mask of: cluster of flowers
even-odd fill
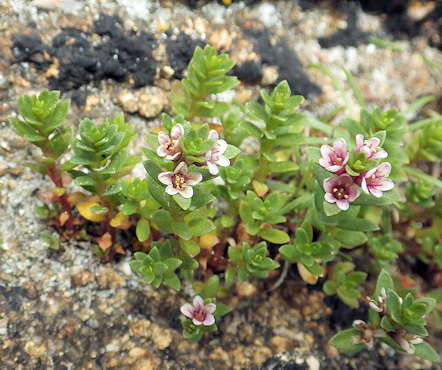
[[[354,185],[359,185],[366,194],[371,194],[378,198],[382,196],[383,192],[390,190],[394,187],[394,183],[387,178],[391,171],[391,166],[389,162],[384,162],[369,170],[361,173],[357,176],[351,176],[347,173],[346,168],[350,156],[347,148],[345,139],[341,138],[335,141],[332,147],[328,145],[322,145],[320,149],[322,157],[318,160],[320,165],[330,172],[338,175],[326,179],[323,184],[325,192],[325,200],[330,203],[335,203],[342,210],[348,210],[350,202],[354,201],[360,194],[358,187]],[[379,146],[380,140],[375,137],[368,140],[364,140],[364,136],[360,134],[356,136],[356,153],[364,153],[367,160],[383,159],[388,156],[387,152]]]
[[[353,322],[353,328],[358,330],[360,332],[353,337],[353,344],[365,344],[368,349],[372,349],[374,344],[374,338],[387,337],[387,332],[382,329],[375,329],[360,319]],[[389,334],[400,346],[404,351],[410,354],[414,354],[415,350],[415,344],[419,344],[423,342],[423,338],[419,336],[408,333],[403,329],[398,329]],[[382,317],[387,316],[388,314],[386,302],[386,289],[382,287],[380,296],[378,298],[378,302],[371,300],[369,302],[370,307]],[[402,298],[400,298],[400,303],[402,303]]]
[[[188,172],[188,165],[182,160],[183,154],[182,148],[180,147],[179,140],[184,134],[184,128],[182,124],[177,124],[171,129],[170,136],[166,131],[161,131],[158,135],[159,146],[157,149],[157,155],[171,161],[179,162],[173,172],[161,172],[158,176],[159,181],[167,186],[165,190],[167,194],[172,195],[179,194],[185,198],[191,198],[193,194],[192,186],[196,185],[202,181],[202,174],[195,172]],[[218,166],[229,166],[230,160],[222,155],[227,150],[227,144],[225,140],[219,139],[218,133],[214,130],[209,131],[208,140],[214,141],[215,143],[211,150],[204,154],[205,161],[202,163],[198,163],[198,165],[207,165],[209,172],[213,175],[218,175],[219,171]]]

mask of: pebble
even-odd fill
[[[127,284],[123,276],[117,272],[112,268],[104,268],[106,269],[99,270],[97,274],[97,278],[98,284],[101,289],[115,289],[123,287]]]
[[[163,110],[165,106],[169,104],[169,99],[168,95],[164,90],[154,86],[148,87],[132,92],[128,90],[122,90],[118,96],[118,101],[125,112],[134,113],[138,112],[142,116],[146,118],[153,118],[158,116]]]
[[[70,271],[71,280],[74,285],[80,286],[84,286],[89,283],[94,281],[94,276],[90,271],[83,269],[75,268]]]
[[[172,338],[173,333],[170,329],[166,329],[154,324],[152,327],[152,338],[154,342],[159,350],[163,350],[167,349],[170,345],[172,341],[173,337]]]
[[[235,286],[237,292],[240,297],[249,297],[255,295],[257,291],[257,289],[253,284],[246,282],[242,283],[238,282]]]
[[[270,339],[270,345],[274,351],[274,352],[279,353],[289,351],[293,349],[294,345],[294,344],[293,340],[282,336],[275,336]]]

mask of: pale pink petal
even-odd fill
[[[372,155],[370,159],[383,159],[388,157],[388,153],[385,150],[381,149],[381,150]]]
[[[198,326],[203,324],[204,323],[194,318],[192,318],[192,320],[193,324]]]
[[[359,152],[364,143],[364,136],[362,134],[359,134],[357,135],[356,136],[357,151]]]
[[[216,305],[212,303],[207,304],[205,305],[205,309],[206,309],[208,313],[212,313],[215,312],[216,308]]]
[[[177,193],[178,193],[183,197],[187,199],[191,198],[193,195],[193,188],[191,186],[187,186],[183,189],[177,189]]]
[[[171,156],[172,155],[168,155],[167,154],[166,159],[173,161],[177,160],[181,155],[182,153],[180,152],[179,152],[175,153],[175,154]]]
[[[348,210],[349,206],[349,202],[347,200],[341,199],[342,200],[338,200],[337,199],[336,204],[340,209],[344,211]]]
[[[180,137],[184,135],[184,129],[182,124],[177,124],[172,128],[171,133],[171,138],[174,140],[176,140]]]
[[[166,193],[170,195],[175,195],[179,193],[180,192],[178,188],[177,190],[173,185],[168,185],[165,189]]]
[[[334,152],[331,146],[325,144],[321,146],[320,151],[323,158],[328,158]]]
[[[206,161],[208,162],[206,163],[210,174],[214,175],[218,175],[219,174],[219,170],[217,166],[217,165],[210,161]]]
[[[318,162],[319,162],[319,163],[322,167],[326,168],[330,166],[330,161],[327,157],[327,159],[323,158],[320,158]]]
[[[216,148],[219,153],[222,154],[226,151],[227,147],[227,142],[224,140],[221,139],[217,141],[215,145]]]
[[[345,158],[343,162],[343,165],[347,164],[347,163],[349,159],[349,153],[347,153]]]
[[[326,179],[325,179],[323,183],[323,187],[324,189],[327,193],[331,193],[334,187],[336,186],[338,178],[336,177],[331,177]]]
[[[329,193],[329,192],[325,194],[325,200],[330,203],[334,203],[338,200],[333,196],[333,194]]]
[[[327,170],[333,173],[337,173],[343,169],[343,166],[337,165],[333,165],[325,167]]]
[[[193,317],[194,309],[189,303],[187,303],[180,307],[182,308],[180,309],[181,313],[190,318],[192,318]]]
[[[172,176],[175,174],[172,172],[163,172],[158,175],[158,180],[162,183],[166,185],[171,185],[172,183]]]
[[[188,167],[186,163],[185,162],[181,162],[176,168],[175,170],[175,174],[179,174],[178,173],[186,175],[188,171]]]
[[[335,141],[333,145],[335,149],[335,152],[341,154],[346,154],[346,143],[345,139],[341,138]]]
[[[394,188],[394,184],[393,181],[387,178],[383,178],[385,179],[382,179],[382,184],[380,186],[376,186],[376,188],[382,191],[386,191],[390,190]]]
[[[378,198],[382,197],[383,194],[382,191],[379,190],[375,188],[371,187],[370,186],[369,190],[372,195]]]
[[[380,141],[380,139],[376,137],[372,137],[374,138],[369,139],[367,143],[368,146],[374,149],[375,148],[379,147]]]
[[[158,140],[161,145],[162,145],[166,144],[169,140],[169,135],[164,131],[160,131],[158,134]]]
[[[227,158],[221,155],[220,155],[218,159],[218,160],[215,161],[216,164],[220,166],[225,167],[230,165],[230,160]]]
[[[211,314],[207,314],[203,322],[204,325],[209,326],[214,324],[215,323],[215,319],[213,315]]]
[[[353,182],[353,181],[352,177],[347,174],[344,174],[340,176],[340,179],[343,185],[350,184],[354,183]]]
[[[211,130],[209,131],[208,140],[216,141],[214,142],[218,141],[219,137],[218,132],[214,130]]]
[[[186,175],[186,184],[192,186],[197,184],[201,182],[203,177],[202,176],[200,173],[196,172],[191,172]]]
[[[163,145],[160,145],[157,149],[157,155],[161,157],[166,157],[168,155],[168,151],[166,149]]]
[[[382,162],[377,168],[379,175],[386,176],[388,176],[391,172],[391,164],[388,162]]]
[[[347,190],[347,193],[348,197],[347,199],[349,202],[353,201],[357,198],[358,198],[360,194],[358,189],[354,186],[350,186]]]
[[[369,190],[367,186],[366,179],[367,178],[363,177],[361,183],[361,185],[360,185],[362,189],[365,192],[363,193],[369,194]]]
[[[378,167],[374,167],[376,168],[373,168],[367,171],[364,176],[365,178],[369,178],[377,171]]]
[[[195,309],[198,309],[198,305],[200,307],[204,307],[204,302],[202,298],[202,297],[197,295],[197,296],[194,297],[193,302],[193,307],[194,305]]]

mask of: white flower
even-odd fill
[[[158,156],[163,157],[168,160],[175,161],[179,160],[183,151],[179,145],[179,138],[184,135],[184,129],[182,124],[177,124],[172,128],[170,138],[167,132],[163,131],[159,132],[158,136],[158,140],[160,145],[157,149]]]
[[[226,167],[230,165],[230,160],[222,155],[227,149],[227,143],[224,139],[219,139],[218,133],[214,130],[210,130],[208,137],[209,140],[215,141],[215,145],[210,151],[205,154],[206,162],[209,172],[213,175],[218,175],[219,171],[218,166]]]
[[[188,168],[185,162],[181,162],[176,168],[174,172],[163,172],[158,175],[158,180],[167,186],[165,190],[167,194],[172,195],[179,194],[185,198],[191,198],[193,195],[193,190],[192,186],[196,185],[202,181],[202,175],[196,172],[192,172],[188,173]]]

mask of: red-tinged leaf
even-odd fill
[[[110,233],[109,232],[105,232],[101,237],[95,239],[98,244],[98,245],[103,252],[110,248],[112,245],[112,237]]]

